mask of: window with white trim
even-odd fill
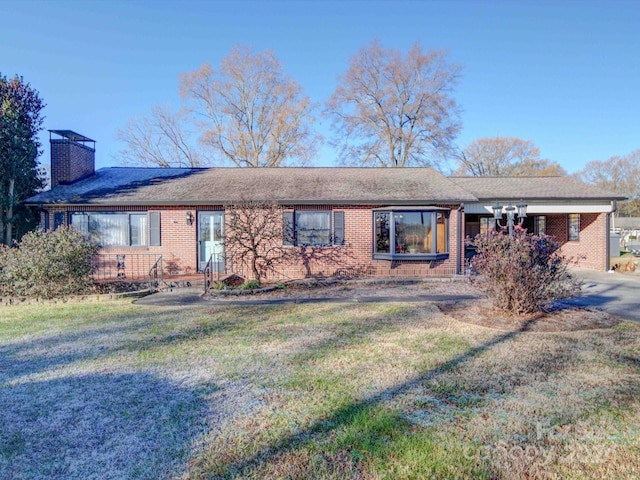
[[[546,235],[546,216],[543,215],[534,217],[534,233],[537,235]]]
[[[283,212],[283,242],[285,245],[308,246],[319,246],[344,245],[344,211],[318,210],[297,210],[289,212]]]
[[[580,237],[580,214],[573,213],[568,215],[568,241],[579,241]]]
[[[111,213],[84,212],[71,214],[71,226],[86,237],[91,239],[102,247],[137,246],[160,245],[159,225],[160,219],[160,212],[140,213]]]
[[[385,209],[374,211],[374,258],[387,259],[436,259],[448,257],[448,245],[449,211],[440,209],[406,210]]]

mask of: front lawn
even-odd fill
[[[552,333],[500,331],[459,322],[429,303],[316,304],[240,307],[152,308],[121,301],[98,304],[69,304],[3,307],[0,316],[0,478],[111,478],[388,479],[461,478],[638,478],[640,474],[640,324],[623,322],[609,329]]]

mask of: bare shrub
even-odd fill
[[[298,258],[297,251],[283,245],[282,207],[272,202],[246,201],[241,201],[225,205],[227,221],[225,237],[225,248],[227,259],[232,268],[241,268],[242,272],[252,276],[259,283],[270,273],[276,272],[279,267],[293,261]]]
[[[632,272],[636,271],[637,267],[637,262],[633,259],[631,259],[626,261],[622,261],[613,265],[613,270],[618,271],[624,273]]]
[[[3,247],[0,251],[0,294],[49,298],[61,297],[86,292],[93,284],[92,274],[93,270],[91,259],[97,252],[97,246],[89,242],[77,231],[67,227],[61,227],[53,231],[44,232],[40,231],[28,232],[13,248]]]
[[[559,253],[560,243],[549,236],[529,234],[521,228],[516,228],[512,237],[502,232],[492,232],[486,235],[478,235],[474,241],[477,248],[477,254],[472,260],[472,265],[479,274],[474,283],[490,297],[496,307],[514,314],[524,314],[541,310],[545,304],[577,295],[580,291],[580,283],[567,271],[567,260]]]

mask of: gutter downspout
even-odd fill
[[[459,208],[457,210],[457,233],[458,243],[456,265],[456,275],[463,275],[462,268],[462,260],[465,255],[465,244],[462,232],[463,228],[462,216],[464,215],[464,203],[461,203]]]
[[[606,244],[605,271],[609,272],[611,268],[610,261],[610,253],[611,249],[610,245],[611,239],[611,218],[617,210],[617,204],[616,200],[611,200],[611,212],[606,215]]]

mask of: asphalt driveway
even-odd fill
[[[583,281],[582,295],[567,302],[574,305],[594,307],[628,320],[640,321],[640,275],[601,272],[578,268],[572,268],[571,272]]]

